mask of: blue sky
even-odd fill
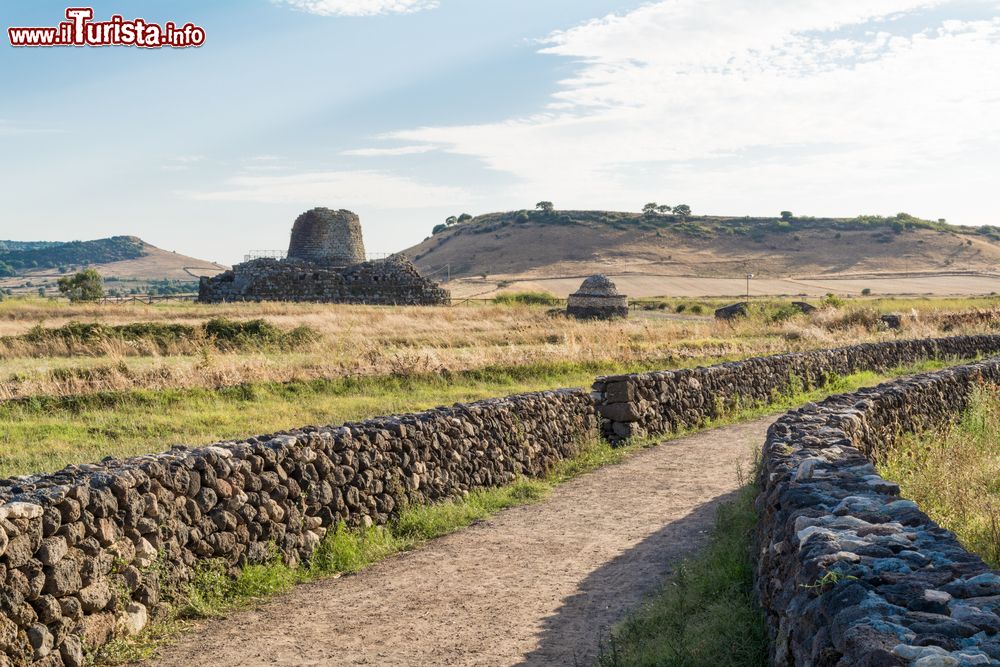
[[[207,43],[199,49],[72,48],[22,49],[0,46],[0,238],[62,240],[134,234],[164,248],[230,264],[251,249],[283,249],[296,214],[315,205],[354,209],[362,218],[369,252],[395,251],[417,242],[448,215],[528,207],[545,198],[564,208],[639,209],[644,202],[689,203],[697,213],[772,214],[786,208],[801,214],[909,213],[964,224],[1000,223],[994,214],[1000,150],[1000,1],[948,2],[933,0],[676,0],[641,2],[582,0],[270,0],[152,3],[120,1],[94,3],[97,20],[116,14],[156,21],[194,22],[207,30]],[[67,5],[37,0],[14,0],[0,10],[1,27],[58,24]]]

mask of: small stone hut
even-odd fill
[[[619,294],[613,282],[604,275],[594,275],[585,279],[578,290],[568,297],[567,310],[567,315],[580,319],[603,319],[626,318],[628,314],[627,296]]]

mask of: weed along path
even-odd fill
[[[605,467],[558,486],[547,499],[537,504],[509,509],[472,526],[371,566],[359,574],[305,584],[257,608],[206,622],[163,650],[155,666],[283,665],[570,665],[591,663],[598,654],[601,637],[660,583],[680,560],[704,546],[713,525],[715,509],[738,488],[738,468],[748,469],[753,450],[763,441],[772,417],[698,433],[638,452],[620,464]]]

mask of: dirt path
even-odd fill
[[[772,417],[708,431],[643,451],[619,466],[609,466],[559,486],[544,503],[508,510],[464,530],[433,541],[418,550],[388,559],[356,575],[306,584],[256,609],[204,624],[162,652],[159,666],[216,667],[223,665],[585,665],[594,660],[601,635],[657,585],[679,559],[702,547],[712,526],[715,508],[737,488],[737,465],[748,463],[753,447],[761,444]]]

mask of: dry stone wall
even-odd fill
[[[969,358],[1000,353],[1000,335],[979,335],[863,344],[833,349],[770,356],[690,369],[601,377],[593,384],[593,394],[600,407],[603,435],[612,442],[619,442],[635,436],[656,435],[698,425],[740,405],[768,403],[776,396],[799,385],[807,389],[822,386],[832,377],[862,371],[879,371],[932,358]]]
[[[406,502],[429,502],[460,495],[472,489],[506,484],[519,475],[538,476],[574,452],[602,425],[612,437],[623,437],[619,423],[652,431],[699,423],[720,406],[732,406],[739,400],[759,401],[788,386],[792,374],[812,382],[825,373],[888,367],[933,356],[970,356],[997,351],[1000,337],[976,336],[932,341],[902,341],[798,355],[781,355],[703,369],[597,379],[594,393],[570,389],[527,394],[338,426],[311,427],[193,449],[176,447],[164,453],[69,467],[56,473],[0,480],[0,665],[80,665],[84,646],[100,646],[117,634],[134,632],[165,609],[161,598],[185,582],[199,564],[214,558],[231,568],[280,556],[291,563],[305,559],[335,524],[364,525],[388,522]],[[928,415],[936,398],[936,389],[925,394]],[[899,417],[899,424],[910,428],[917,418]],[[971,581],[969,590],[988,590]]]
[[[239,264],[232,269],[212,277],[201,277],[199,287],[199,301],[205,303],[244,301],[297,301],[386,305],[445,305],[450,303],[450,293],[432,281],[420,276],[413,264],[405,256],[395,255],[385,260],[356,264],[343,268],[336,268],[292,258],[281,260],[262,258]]]
[[[774,665],[791,665],[952,667],[1000,663],[1000,575],[962,547],[953,534],[934,523],[911,501],[899,498],[899,486],[880,477],[871,462],[901,434],[942,425],[966,409],[972,388],[982,382],[1000,383],[1000,360],[994,359],[897,381],[836,397],[788,413],[770,428],[763,451],[756,540],[758,592],[766,613]]]
[[[291,562],[305,560],[330,528],[340,522],[355,525],[387,522],[405,502],[428,502],[461,495],[471,489],[507,484],[519,476],[538,476],[577,451],[580,444],[597,433],[596,411],[589,395],[583,390],[560,390],[528,394],[333,427],[314,427],[192,449],[175,448],[165,453],[91,465],[70,466],[58,473],[0,480],[0,665],[81,665],[84,646],[101,646],[117,633],[133,632],[163,610],[160,596],[188,579],[199,561],[217,558],[230,567],[268,560],[276,554]]]

